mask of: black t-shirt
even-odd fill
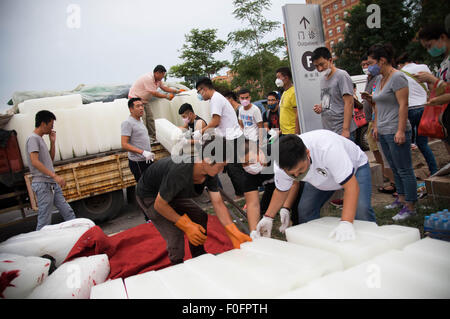
[[[194,163],[176,163],[172,161],[171,157],[167,157],[156,162],[146,169],[139,181],[137,185],[137,195],[142,198],[156,198],[158,193],[166,202],[170,202],[176,198],[193,198],[201,195],[205,186],[211,191],[218,192],[218,176],[211,177],[207,175],[203,184],[193,184],[193,173]]]
[[[276,128],[280,129],[279,116],[279,111],[272,112],[271,110],[264,112],[263,117],[263,122],[267,122],[268,124],[269,129]],[[267,115],[268,113],[268,117]]]

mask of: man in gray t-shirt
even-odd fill
[[[38,208],[37,226],[35,230],[39,230],[45,226],[51,224],[51,212],[54,204],[57,208],[65,221],[76,218],[72,209],[65,199],[63,195],[61,187],[64,187],[66,183],[64,179],[56,174],[54,170],[53,163],[55,152],[56,133],[53,129],[54,122],[56,118],[53,113],[44,110],[36,113],[35,124],[35,129],[26,142],[26,156],[32,177],[32,188],[36,196]],[[50,143],[50,152],[43,139],[43,135],[49,135]]]
[[[138,182],[140,177],[149,165],[150,166],[154,159],[155,154],[151,152],[151,145],[148,131],[141,119],[144,112],[144,106],[140,98],[131,98],[128,102],[128,107],[131,115],[121,124],[121,145],[124,150],[128,151],[129,167],[135,178],[136,182]]]
[[[353,107],[354,103],[353,94],[353,84],[349,75],[346,71],[336,68],[332,60],[331,54],[326,47],[320,47],[315,50],[312,59],[313,63],[322,76],[320,80],[321,96],[321,104],[314,105],[314,110],[317,114],[321,114],[323,128],[330,130],[345,137],[350,138],[357,127],[353,119]]]

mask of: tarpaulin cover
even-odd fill
[[[163,268],[171,265],[166,248],[166,243],[153,224],[150,223],[137,226],[109,237],[97,226],[91,228],[82,235],[69,253],[65,261],[68,261],[78,257],[100,254],[107,254],[110,264],[110,270],[109,279],[122,278],[126,278],[133,275]],[[226,234],[225,230],[216,216],[208,215],[207,234],[207,239],[205,243],[205,249],[207,253],[216,254],[224,252],[233,249],[232,243]],[[187,239],[185,238],[185,260],[192,258],[190,252]]]

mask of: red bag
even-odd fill
[[[365,113],[363,109],[354,108],[354,114],[353,118],[358,128],[363,126],[367,124],[367,119],[366,121]]]
[[[438,106],[426,105],[419,124],[418,131],[418,136],[426,136],[434,138],[443,139],[445,138],[445,133],[443,127],[440,122],[439,118],[443,113],[448,105],[436,105]]]
[[[419,124],[418,129],[418,136],[425,136],[434,138],[443,139],[447,136],[443,126],[441,117],[448,105],[426,105]],[[436,90],[433,90],[430,95],[430,99],[436,96]]]

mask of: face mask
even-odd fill
[[[204,100],[202,95],[201,95],[199,92],[197,96],[200,101],[203,101]]]
[[[378,64],[375,64],[368,67],[368,72],[373,76],[377,76],[380,72],[380,68]]]
[[[369,68],[363,68],[362,70],[365,75],[369,75],[370,73],[368,69]]]
[[[275,109],[276,105],[277,107],[277,103],[273,103],[275,104],[268,104],[268,108],[272,110]]]
[[[275,81],[276,86],[278,87],[282,87],[284,86],[284,82],[280,79],[277,78]]]
[[[437,57],[445,53],[446,49],[446,48],[445,44],[442,48],[438,48],[435,46],[427,50],[429,54],[433,57]]]
[[[325,76],[323,77],[328,77],[331,72],[331,69],[329,68],[321,72],[321,75]]]
[[[242,106],[247,107],[250,103],[250,101],[248,100],[240,100]]]
[[[296,177],[292,175],[287,174],[289,175],[287,176],[289,176],[293,179],[298,182],[302,181],[306,176],[308,173],[310,169],[311,165],[310,164],[305,172],[300,174]],[[310,159],[309,160],[310,162]]]
[[[262,171],[263,167],[258,161],[257,163],[251,164],[247,166],[243,167],[246,172],[253,175],[257,175],[258,174]]]
[[[188,117],[186,118],[182,118],[182,119],[185,124],[189,124],[190,120]]]

